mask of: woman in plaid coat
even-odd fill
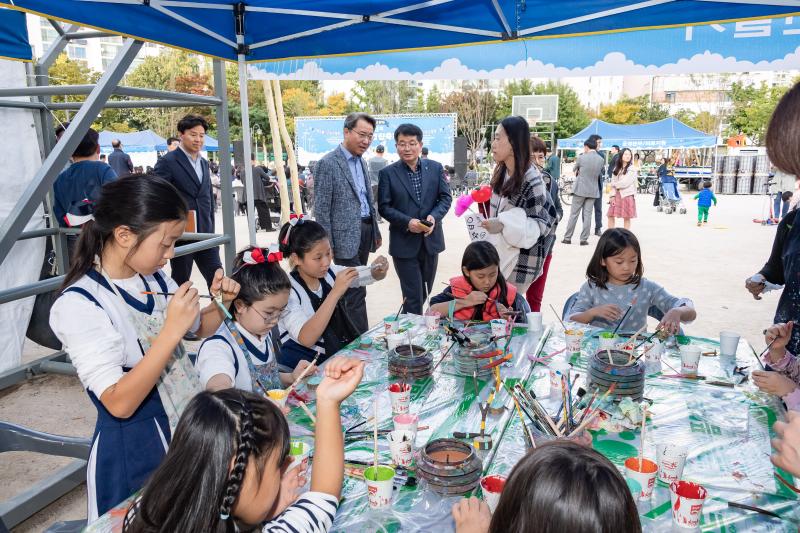
[[[490,217],[481,224],[489,233],[488,240],[495,245],[501,258],[501,270],[508,281],[524,294],[528,288],[542,273],[545,259],[554,242],[557,213],[540,171],[531,162],[529,125],[523,117],[511,116],[503,120],[496,130],[492,144],[493,157],[497,163],[491,183],[492,191],[489,210]]]

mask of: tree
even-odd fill
[[[579,132],[589,124],[591,120],[588,112],[581,102],[576,92],[568,85],[563,83],[551,81],[533,86],[533,94],[540,95],[558,95],[558,117],[554,128],[555,138],[568,138]]]
[[[347,104],[344,93],[334,93],[329,96],[324,107],[320,111],[320,115],[333,116],[338,116],[346,114]]]
[[[448,95],[442,103],[442,112],[456,113],[458,118],[458,134],[466,137],[470,155],[471,161],[475,161],[477,152],[483,147],[485,131],[494,118],[497,105],[496,97],[489,90],[485,81],[477,81],[473,83],[462,82],[461,89]]]
[[[425,100],[425,113],[441,113],[441,103],[442,97],[436,85],[434,85],[428,93]]]
[[[94,84],[99,79],[100,75],[93,72],[81,62],[72,60],[67,57],[66,53],[62,52],[56,59],[48,71],[49,81],[50,85],[77,85]],[[80,102],[85,101],[86,96],[52,96],[52,102]],[[69,120],[66,111],[56,111],[55,115],[58,121],[65,122]]]
[[[647,95],[639,97],[631,97],[625,96],[613,104],[601,105],[598,115],[599,119],[615,124],[641,124],[661,120],[669,116],[668,110],[663,106],[657,103],[650,103]]]
[[[358,81],[351,93],[351,101],[355,109],[364,111],[374,114],[395,114],[408,112],[414,109],[418,91],[417,87],[411,81]]]
[[[673,116],[680,121],[693,128],[712,135],[717,135],[719,130],[720,117],[712,114],[707,111],[696,113],[690,110],[682,109],[676,112]]]
[[[507,83],[503,88],[498,97],[497,110],[496,116],[498,121],[512,114],[513,96],[535,95],[533,83],[529,80],[523,79],[521,80],[514,80]]]
[[[758,85],[746,85],[740,82],[734,82],[731,87],[730,95],[732,102],[732,107],[729,119],[728,135],[734,135],[741,132],[752,139],[754,143],[759,144],[763,143],[770,118],[779,100],[789,88],[785,86],[768,86],[764,83]]]

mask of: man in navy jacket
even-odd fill
[[[157,161],[154,172],[174,185],[181,194],[188,206],[196,215],[196,233],[214,233],[214,213],[211,182],[208,162],[199,154],[204,145],[204,137],[209,125],[203,117],[196,115],[186,115],[177,125],[180,141],[178,148],[167,153]],[[174,258],[170,261],[172,272],[171,276],[179,285],[190,279],[193,262],[196,263],[209,287],[215,273],[221,267],[218,246],[210,249]]]
[[[438,262],[438,254],[446,249],[441,224],[451,204],[452,198],[442,165],[435,161],[421,157],[423,132],[418,126],[411,124],[401,124],[394,132],[396,147],[400,160],[382,169],[379,173],[379,212],[390,224],[390,240],[389,251],[400,280],[402,293],[405,300],[404,310],[409,313],[422,314],[424,303],[432,290]]]

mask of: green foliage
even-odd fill
[[[703,111],[698,113],[685,109],[681,109],[674,114],[674,117],[689,126],[706,133],[714,135],[718,134],[720,121],[720,117],[712,114],[707,111]]]
[[[598,118],[607,122],[615,124],[642,124],[661,120],[669,116],[668,110],[663,106],[657,103],[650,103],[647,95],[639,97],[624,97],[612,104],[601,105],[598,114]]]
[[[567,138],[577,133],[587,126],[591,120],[588,112],[581,102],[577,94],[569,85],[554,81],[547,81],[546,83],[538,84],[533,87],[533,94],[540,95],[556,94],[559,96],[558,109],[558,120],[555,125],[555,138]]]
[[[431,90],[428,93],[425,99],[425,113],[441,113],[441,103],[442,97],[437,87],[433,86]]]
[[[374,114],[393,114],[413,112],[418,101],[418,88],[411,81],[357,81],[355,87],[351,93],[351,101],[355,110],[365,111]]]
[[[774,110],[778,102],[789,88],[785,86],[776,86],[770,87],[763,83],[759,85],[746,85],[740,82],[733,82],[731,89],[732,108],[729,119],[728,135],[734,135],[741,132],[752,139],[755,144],[762,144],[765,138],[767,126]]]

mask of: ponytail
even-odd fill
[[[104,245],[112,236],[116,227],[127,226],[137,237],[139,243],[150,234],[163,222],[186,219],[188,210],[185,202],[175,187],[165,180],[154,175],[134,174],[105,184],[101,189],[99,197],[93,207],[93,219],[83,224],[80,236],[71,260],[71,264],[62,288],[66,288],[74,283],[94,267],[96,257],[101,257]]]

